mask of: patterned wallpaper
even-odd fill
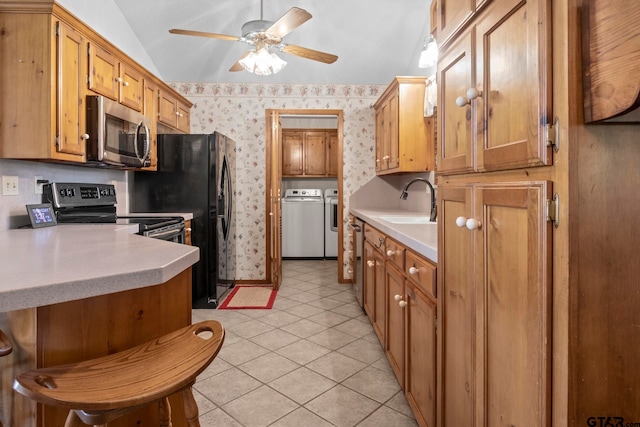
[[[237,145],[237,278],[241,280],[266,280],[265,217],[265,195],[266,109],[341,109],[344,113],[343,191],[344,219],[346,223],[350,195],[375,176],[374,152],[375,148],[375,120],[372,105],[387,87],[384,85],[283,84],[191,83],[175,82],[171,85],[194,104],[191,110],[191,133],[210,133],[216,130],[234,139]],[[346,226],[343,240],[347,246]]]

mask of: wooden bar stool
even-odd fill
[[[183,328],[136,347],[106,356],[82,362],[28,371],[17,376],[12,386],[16,391],[42,404],[66,408],[70,410],[64,427],[75,427],[84,425],[105,425],[125,414],[155,401],[159,403],[160,426],[171,426],[171,411],[168,396],[181,391],[187,420],[189,427],[199,427],[198,410],[191,388],[196,378],[212,361],[218,353],[224,340],[224,329],[218,321],[208,320]]]

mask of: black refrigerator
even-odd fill
[[[200,247],[200,260],[193,267],[192,301],[194,308],[216,308],[222,295],[235,284],[236,264],[236,218],[234,200],[236,157],[235,141],[216,131],[212,134],[183,135],[165,134],[158,135],[157,146],[158,163],[156,172],[134,172],[130,203],[132,212],[193,213],[191,237],[192,245]]]

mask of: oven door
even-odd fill
[[[171,225],[160,228],[152,229],[144,231],[139,233],[146,237],[154,238],[177,243],[185,244],[185,226],[184,221],[180,223]]]

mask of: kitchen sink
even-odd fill
[[[435,225],[438,222],[431,222],[429,216],[414,216],[392,215],[383,215],[378,217],[379,219],[395,224],[431,224]]]

